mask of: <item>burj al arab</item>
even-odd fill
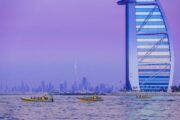
[[[151,92],[151,91],[155,92],[162,91],[170,91],[173,82],[174,62],[173,53],[172,40],[173,42],[167,22],[165,14],[162,8],[159,0],[122,0],[117,3],[120,5],[126,5],[126,89],[129,90],[147,91]]]

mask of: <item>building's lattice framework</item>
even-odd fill
[[[134,89],[144,91],[159,91],[163,90],[165,91],[169,90],[172,84],[173,68],[173,55],[172,46],[170,40],[172,41],[166,19],[164,13],[158,0],[123,0],[117,3],[122,4],[126,4],[126,47],[127,55],[126,59],[127,61],[126,70],[127,68],[126,75],[126,87],[130,90]]]

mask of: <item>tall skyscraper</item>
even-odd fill
[[[174,67],[173,54],[172,41],[170,33],[165,16],[165,15],[161,6],[159,0],[122,0],[117,3],[120,5],[126,5],[126,89],[129,90],[152,91],[167,91],[171,89],[173,78],[173,71]]]

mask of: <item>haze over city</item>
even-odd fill
[[[103,83],[109,86],[122,87],[125,81],[125,7],[121,7],[116,4],[117,0],[77,0],[73,1],[61,0],[33,0],[29,1],[19,0],[16,1],[12,0],[7,1],[3,0],[0,3],[0,62],[0,83],[12,86],[21,84],[22,81],[32,85],[30,86],[37,85],[42,81],[51,82],[54,86],[58,83],[57,87],[66,80],[68,84],[73,84],[74,81],[81,82],[82,78],[85,77],[90,81],[92,85],[97,85]],[[178,54],[179,48],[178,47],[180,37],[179,28],[180,14],[175,14],[179,9],[179,4],[178,0],[171,1],[169,0],[161,0],[164,9],[172,32],[175,56],[175,65],[174,84],[179,85],[180,74],[177,73],[180,69],[180,65],[178,62],[180,58]]]

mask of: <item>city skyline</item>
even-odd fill
[[[84,76],[81,80],[75,81],[71,84],[69,84],[66,80],[64,81],[60,81],[55,84],[54,84],[50,81],[43,81],[45,80],[38,81],[38,84],[34,85],[30,85],[30,84],[24,81],[22,81],[14,85],[9,86],[8,84],[2,84],[4,83],[0,82],[0,94],[17,93],[17,94],[32,93],[63,93],[61,94],[68,93],[87,93],[85,94],[92,93],[105,93],[118,92],[126,89],[124,84],[124,88],[107,85],[106,85],[103,83],[98,84],[94,85],[92,85],[90,80],[89,80],[85,77]]]
[[[88,1],[76,0],[75,2],[62,0],[63,1],[53,0],[50,2],[47,0],[34,0],[26,2],[22,0],[16,1],[10,1],[1,1],[0,12],[1,19],[0,20],[0,81],[1,81],[11,84],[20,83],[23,81],[33,84],[37,84],[40,80],[50,81],[55,84],[57,82],[66,80],[71,83],[78,77],[78,79],[86,75],[93,85],[94,84],[104,83],[116,86],[123,85],[125,81],[125,11],[124,7],[120,7],[116,4],[116,0],[111,1],[95,0],[86,0]],[[175,65],[174,84],[180,84],[179,80],[180,76],[178,72],[180,68],[178,52],[178,40],[180,37],[178,29],[178,22],[180,19],[180,15],[172,14],[179,10],[177,0],[171,1],[166,1],[160,0],[167,17],[170,28],[172,32],[175,54]],[[74,64],[77,60],[77,77],[74,69]]]

